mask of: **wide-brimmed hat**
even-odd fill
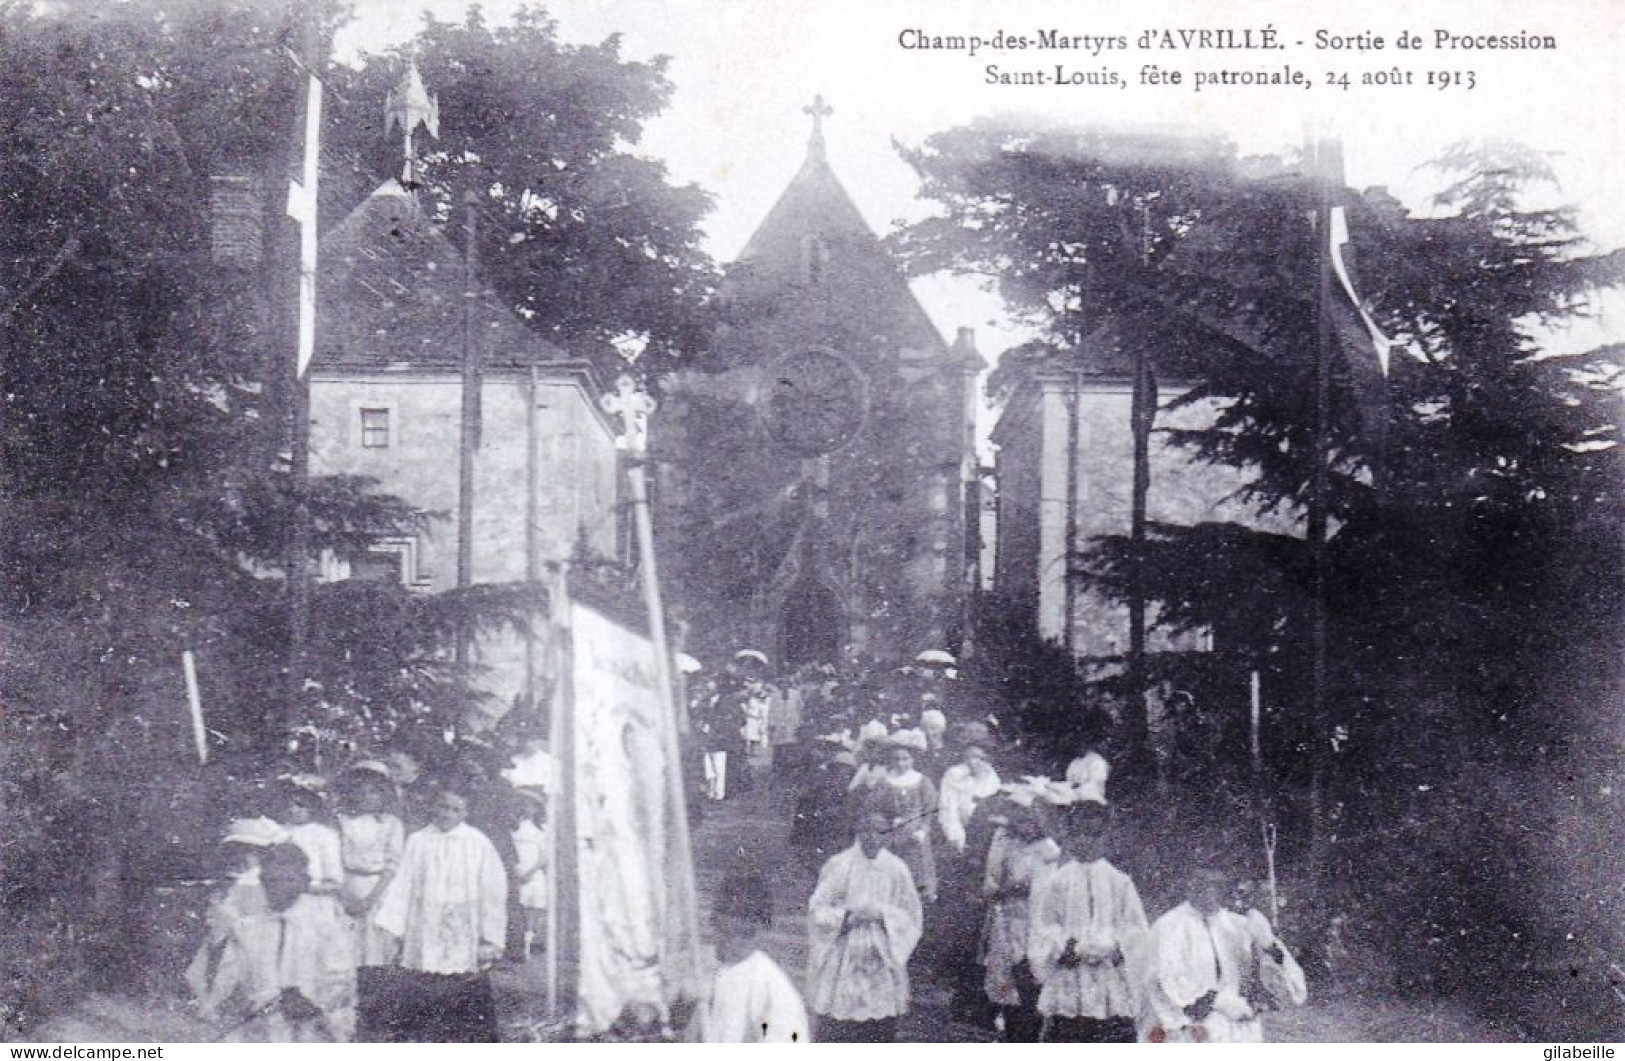
[[[286,830],[281,825],[269,818],[261,816],[256,818],[246,818],[233,820],[228,827],[222,842],[242,844],[255,847],[268,848],[287,842],[289,838]]]
[[[352,764],[348,769],[349,775],[393,783],[394,775],[389,765],[378,759],[365,759]]]
[[[912,751],[925,751],[928,747],[928,742],[924,732],[919,729],[903,729],[892,734],[887,742],[891,748],[901,748]]]
[[[860,741],[883,741],[887,739],[888,731],[884,723],[877,720],[866,721],[859,729],[858,734]]]

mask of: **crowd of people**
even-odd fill
[[[545,796],[535,787],[513,788],[500,847],[467,820],[474,783],[447,780],[406,790],[401,769],[370,759],[351,767],[330,791],[323,779],[306,775],[284,778],[279,816],[234,820],[221,843],[223,886],[209,905],[206,936],[185,976],[204,1015],[222,1025],[224,1038],[236,1041],[496,1041],[499,1033],[488,970],[505,955],[529,961],[546,910],[549,850]]]
[[[1059,780],[1023,772],[995,717],[970,708],[946,653],[930,653],[904,666],[801,667],[776,680],[763,654],[745,650],[715,676],[689,682],[694,801],[732,800],[754,783],[776,786],[793,813],[789,841],[817,880],[805,904],[810,959],[799,987],[769,954],[775,904],[783,910],[782,885],[769,886],[763,866],[737,865],[713,896],[712,926],[719,962],[688,1023],[688,1037],[701,1041],[894,1041],[920,976],[950,990],[956,1016],[1017,1042],[1259,1041],[1265,1010],[1305,1000],[1304,975],[1264,914],[1236,896],[1222,853],[1190,853],[1184,901],[1150,922],[1133,879],[1110,860],[1109,763],[1092,750],[1076,758]],[[487,776],[426,782],[407,763],[364,759],[330,781],[302,774],[283,779],[275,815],[234,820],[220,845],[225,872],[187,978],[200,1007],[231,1039],[246,1041],[496,1041],[499,1029],[489,972],[498,961],[530,962],[545,931],[550,851],[545,770],[515,759],[493,813]],[[473,798],[480,827],[468,823]]]
[[[731,945],[745,964],[727,965],[712,991],[758,1000],[758,1009],[704,1029],[708,1041],[783,1041],[814,1034],[821,1041],[893,1041],[910,1006],[912,977],[925,976],[950,989],[957,1018],[987,1025],[1012,1042],[1261,1042],[1265,1010],[1305,1001],[1304,975],[1265,915],[1248,901],[1223,852],[1190,852],[1183,901],[1150,922],[1133,879],[1107,858],[1114,811],[1107,798],[1110,764],[1092,750],[1072,761],[1061,780],[1030,774],[1002,781],[993,758],[1009,750],[997,739],[998,721],[967,708],[945,653],[931,653],[904,667],[804,668],[775,683],[761,654],[745,650],[719,679],[699,684],[692,708],[706,733],[711,799],[723,799],[752,773],[728,759],[767,764],[762,776],[797,789],[790,840],[818,875],[807,905],[810,957],[802,996],[764,950],[748,950],[749,936],[734,932]],[[719,891],[714,921],[720,926],[771,919],[772,903],[760,874],[745,866]],[[767,734],[766,750],[726,742],[734,730]]]

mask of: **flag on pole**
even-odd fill
[[[1376,455],[1384,451],[1389,418],[1387,374],[1392,341],[1384,334],[1358,294],[1354,280],[1358,273],[1350,250],[1345,249],[1350,239],[1345,207],[1327,201],[1345,194],[1344,166],[1341,143],[1333,137],[1319,137],[1310,145],[1315,172],[1322,183],[1321,206],[1317,209],[1320,249],[1332,273],[1321,311],[1329,316],[1348,386],[1357,405],[1371,451]]]
[[[290,181],[287,214],[300,225],[300,270],[297,375],[302,379],[313,357],[315,329],[317,260],[317,194],[320,148],[320,131],[322,107],[322,83],[312,70],[308,78],[308,87],[302,180]]]
[[[1390,351],[1394,341],[1383,333],[1358,295],[1350,277],[1343,250],[1349,241],[1345,207],[1338,206],[1331,209],[1329,227],[1330,253],[1334,271],[1344,292],[1356,311],[1369,336],[1383,376],[1388,376]]]

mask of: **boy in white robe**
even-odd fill
[[[1028,955],[1032,973],[1041,986],[1037,1009],[1047,1020],[1046,1042],[1135,1042],[1135,1019],[1141,1008],[1140,993],[1147,922],[1134,882],[1104,857],[1110,814],[1105,804],[1087,801],[1064,807],[1063,863],[1032,887]]]
[[[757,874],[733,874],[723,882],[712,913],[721,967],[716,971],[706,997],[697,1006],[686,1037],[692,1042],[719,1043],[798,1043],[811,1041],[808,1017],[801,996],[783,970],[761,948],[766,933],[772,927],[772,902],[765,881]]]
[[[827,860],[809,902],[810,955],[808,976],[810,1001],[819,1018],[818,1035],[821,1042],[894,1042],[899,1018],[910,1005],[907,963],[922,933],[923,909],[908,866],[884,847],[889,823],[883,815],[868,813],[861,818],[855,845]]]
[[[262,859],[261,880],[268,906],[266,912],[242,918],[229,935],[216,975],[201,1003],[206,1015],[228,1020],[227,1038],[234,1041],[299,1042],[348,1041],[354,1029],[356,988],[354,963],[347,936],[329,901],[307,893],[307,858],[297,846],[286,844],[267,849]]]
[[[399,870],[387,886],[375,912],[376,927],[401,941],[401,967],[409,972],[400,985],[413,1003],[394,1014],[392,1036],[408,1041],[497,1041],[496,1015],[487,971],[504,953],[507,924],[507,873],[494,846],[482,832],[466,824],[467,804],[461,791],[442,789],[431,805],[432,823],[408,837]]]
[[[1303,1004],[1307,995],[1302,969],[1276,937],[1266,917],[1255,909],[1242,915],[1223,906],[1230,889],[1227,874],[1210,867],[1199,867],[1189,876],[1186,901],[1158,918],[1151,932],[1143,1038],[1155,1042],[1263,1042],[1263,1029],[1258,1011],[1265,1005]]]

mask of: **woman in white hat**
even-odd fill
[[[914,768],[914,743],[907,732],[893,735],[889,748],[885,773],[865,791],[864,806],[884,815],[892,825],[886,846],[908,866],[924,902],[933,903],[937,899],[938,886],[931,828],[939,803],[937,792],[931,781]]]
[[[393,963],[394,953],[388,937],[378,931],[372,919],[379,897],[400,864],[405,841],[404,827],[399,817],[389,810],[396,794],[391,769],[379,760],[365,760],[352,767],[348,776],[348,806],[338,819],[343,880],[339,898],[351,919],[356,945],[357,966],[364,970]],[[363,971],[362,977],[371,987],[371,975]]]

